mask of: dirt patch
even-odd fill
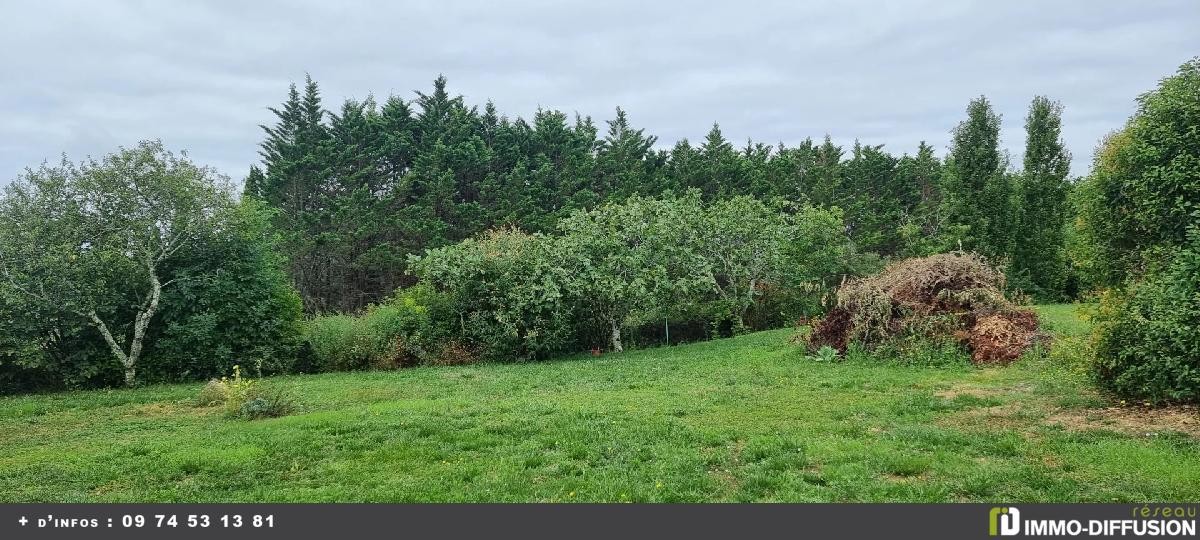
[[[1159,408],[1139,407],[1110,407],[1094,409],[1072,410],[1060,410],[1047,417],[1045,422],[1050,425],[1057,425],[1069,431],[1082,431],[1105,429],[1135,435],[1143,435],[1173,431],[1200,438],[1200,407],[1192,405]]]
[[[947,389],[938,391],[933,394],[936,397],[952,400],[961,396],[967,396],[982,399],[990,398],[1001,396],[1027,393],[1033,389],[1032,383],[1021,383],[1009,386],[998,387],[994,386],[984,386],[968,383],[957,383]]]
[[[1137,436],[1168,432],[1180,432],[1200,439],[1200,406],[1176,406],[1160,408],[1140,407],[1111,407],[1080,409],[1043,408],[1046,403],[1015,400],[1003,404],[960,411],[937,419],[937,424],[949,427],[990,430],[1004,430],[1021,433],[1028,438],[1036,436],[1036,428],[1044,426],[1055,426],[1073,432],[1096,430],[1106,430]],[[990,389],[954,388],[937,394],[951,400],[954,396],[969,395],[979,397],[996,396],[1003,392]]]
[[[187,405],[183,405],[175,403],[160,402],[137,405],[123,416],[130,417],[151,417],[170,416],[185,412],[192,413],[197,409]]]

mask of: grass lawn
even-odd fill
[[[259,421],[226,419],[218,408],[194,408],[190,403],[201,384],[159,386],[130,390],[76,392],[0,399],[0,501],[1073,501],[1200,500],[1200,442],[1187,432],[1195,410],[1146,412],[1135,407],[1112,408],[1092,390],[1078,368],[1047,358],[1028,359],[1006,368],[919,367],[861,361],[822,363],[805,359],[781,329],[732,339],[592,358],[584,355],[543,363],[449,367],[275,378],[272,382],[293,387],[304,405],[300,414]],[[1070,305],[1039,308],[1053,330],[1065,337],[1087,331]]]

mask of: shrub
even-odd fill
[[[355,345],[358,341],[357,334],[359,327],[353,317],[348,315],[317,316],[304,324],[304,336],[314,358],[313,367],[315,371],[332,371],[354,367],[359,363],[355,357]]]
[[[492,230],[455,245],[427,251],[422,257],[412,259],[410,265],[428,289],[421,294],[437,294],[443,303],[438,309],[442,328],[436,331],[444,344],[456,341],[488,359],[535,359],[568,349],[575,341],[572,324],[575,319],[567,300],[565,256],[559,251],[562,245],[553,238],[538,234],[530,235],[515,229]]]
[[[247,201],[230,211],[230,229],[210,239],[187,260],[187,271],[203,278],[185,274],[163,292],[161,331],[151,335],[144,366],[140,371],[147,380],[178,381],[212,378],[229,372],[236,362],[257,377],[290,372],[301,346],[302,302],[283,270],[284,260],[275,250],[273,236],[268,223],[269,214],[253,201]]]
[[[240,402],[236,404],[236,412],[232,416],[250,420],[279,417],[291,414],[298,409],[297,401],[292,392],[284,388],[276,386],[261,386],[256,384],[250,387]]]
[[[431,358],[430,363],[434,365],[463,365],[475,363],[481,360],[481,355],[477,350],[458,341],[450,341],[438,347],[436,354]]]
[[[359,322],[364,328],[359,334],[359,338],[364,341],[361,345],[369,359],[371,367],[383,369],[403,367],[417,364],[427,356],[423,344],[430,325],[430,321],[426,307],[420,305],[412,294],[401,293],[386,304],[371,306]]]
[[[224,404],[228,400],[230,392],[228,385],[225,380],[219,379],[212,379],[203,387],[195,400],[195,405],[199,407],[206,407]]]
[[[1183,64],[1175,75],[1163,79],[1156,89],[1139,97],[1137,111],[1122,129],[1104,139],[1096,151],[1091,173],[1079,184],[1074,200],[1079,212],[1071,255],[1086,281],[1102,286],[1121,287],[1129,278],[1136,278],[1148,261],[1157,256],[1160,248],[1175,248],[1187,244],[1188,225],[1200,222],[1200,131],[1196,127],[1200,122],[1200,60],[1200,56]]]
[[[281,269],[284,261],[275,250],[265,210],[250,200],[214,211],[220,226],[196,228],[193,240],[162,264],[160,279],[164,284],[159,306],[145,334],[143,351],[136,367],[138,383],[204,380],[227,373],[238,360],[257,375],[288,372],[300,348],[301,301]],[[123,383],[124,372],[100,333],[87,318],[41,304],[0,285],[0,391],[112,386]],[[135,272],[114,270],[71,281],[73,286],[93,287],[110,292],[113,305],[100,311],[114,321],[132,321],[144,298],[127,295],[143,286],[147,279]],[[130,339],[129,325],[110,328],[119,342]]]
[[[201,390],[195,401],[195,405],[203,407],[223,405],[226,416],[233,418],[257,419],[284,416],[297,410],[297,400],[290,391],[281,387],[261,384],[257,381],[243,377],[241,367],[235,364],[232,377],[226,377],[210,380]]]
[[[410,260],[410,270],[444,302],[435,315],[437,343],[455,342],[477,353],[481,358],[495,360],[530,360],[568,351],[608,346],[619,352],[627,341],[633,344],[671,343],[793,324],[800,316],[817,313],[832,284],[870,260],[853,252],[839,211],[802,207],[786,209],[744,196],[704,203],[697,191],[659,198],[634,197],[586,211],[581,210],[560,221],[555,235],[530,234],[511,228],[492,230],[454,245],[431,250]]]
[[[242,377],[242,372],[239,365],[233,366],[233,373],[232,377],[223,377],[217,381],[225,388],[225,398],[223,402],[227,415],[232,416],[236,416],[242,403],[252,394],[256,385],[255,381],[251,379]]]
[[[1200,231],[1193,229],[1191,248],[1176,251],[1165,264],[1123,291],[1113,291],[1103,298],[1095,320],[1096,355],[1092,372],[1102,386],[1123,397],[1148,400],[1152,402],[1200,402],[1200,323]]]
[[[404,291],[384,304],[370,306],[362,316],[334,315],[314,318],[305,324],[304,336],[314,358],[314,368],[318,371],[331,371],[373,368],[388,369],[414,365],[428,358],[427,348],[431,324],[428,310],[418,302],[416,294]]]

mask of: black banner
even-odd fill
[[[938,539],[1003,538],[1141,538],[1146,537],[1195,538],[1197,504],[1020,504],[718,504],[696,505],[502,504],[0,504],[0,538],[60,539],[219,538],[343,538],[347,535],[389,538],[737,538],[913,538]]]

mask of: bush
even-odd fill
[[[437,348],[436,354],[431,357],[430,364],[443,366],[456,365],[463,365],[475,363],[480,361],[481,357],[480,353],[474,348],[463,344],[457,341],[450,341]]]
[[[313,318],[304,324],[304,336],[314,358],[313,370],[321,372],[360,367],[362,363],[356,358],[355,347],[359,340],[358,336],[359,326],[354,317],[347,315],[333,315]]]
[[[489,360],[532,360],[564,352],[607,346],[619,352],[627,343],[649,345],[687,341],[793,324],[801,316],[818,312],[830,286],[867,261],[853,251],[839,212],[805,206],[785,209],[746,196],[704,203],[697,191],[680,196],[634,197],[587,211],[577,211],[559,222],[557,235],[529,234],[513,228],[494,230],[451,246],[430,250],[410,261],[410,269],[442,302],[435,315],[437,343],[456,342],[445,356],[473,357],[462,349]]]
[[[164,283],[159,308],[152,318],[137,367],[138,383],[204,380],[229,372],[238,361],[257,375],[289,372],[300,348],[301,301],[281,269],[284,261],[274,249],[266,211],[251,200],[216,211],[221,226],[196,231],[194,240],[163,263],[161,279]],[[102,336],[86,318],[36,303],[17,293],[0,286],[0,391],[116,386],[123,382],[123,371]],[[115,304],[108,309],[113,321],[132,321],[144,298],[128,295],[144,286],[145,278],[132,272],[116,271],[91,276],[99,290],[109,290]],[[129,339],[129,324],[111,328],[118,341]],[[72,283],[90,287],[92,282],[81,280]]]
[[[314,358],[314,370],[319,371],[334,371],[372,368],[379,369],[391,369],[414,365],[426,360],[431,324],[427,308],[418,302],[416,293],[409,291],[403,291],[383,305],[371,305],[362,316],[336,315],[313,318],[305,324],[304,336]]]
[[[231,416],[251,420],[280,417],[291,414],[298,409],[297,400],[289,390],[276,386],[263,386],[255,384],[245,392],[241,401],[231,403],[236,406],[236,412],[231,412]]]
[[[229,387],[226,381],[222,379],[212,379],[203,387],[195,400],[195,405],[199,407],[207,407],[224,404],[229,398],[230,392]]]
[[[515,229],[494,230],[452,246],[430,250],[409,263],[426,288],[418,293],[439,298],[439,328],[435,332],[444,348],[453,349],[454,354],[440,353],[439,363],[449,357],[470,358],[463,351],[475,351],[484,358],[497,360],[542,358],[571,348],[575,341],[572,324],[575,319],[566,298],[564,257],[560,251],[561,245],[553,238],[538,234],[530,235]]]
[[[302,302],[283,270],[284,260],[274,249],[266,211],[252,201],[247,201],[230,211],[229,230],[212,238],[181,262],[188,270],[163,293],[160,331],[151,334],[144,365],[139,372],[147,381],[181,381],[211,378],[229,372],[237,362],[258,377],[290,372],[301,345]]]
[[[1158,402],[1200,402],[1200,322],[1200,231],[1193,229],[1190,249],[1177,250],[1166,263],[1123,291],[1114,291],[1103,297],[1096,319],[1096,355],[1092,372],[1102,386],[1123,397]]]
[[[285,416],[298,410],[297,400],[290,391],[281,387],[261,384],[257,381],[243,377],[240,366],[234,365],[232,377],[226,377],[210,380],[201,390],[194,402],[197,407],[223,406],[226,416],[233,418],[258,419]]]

